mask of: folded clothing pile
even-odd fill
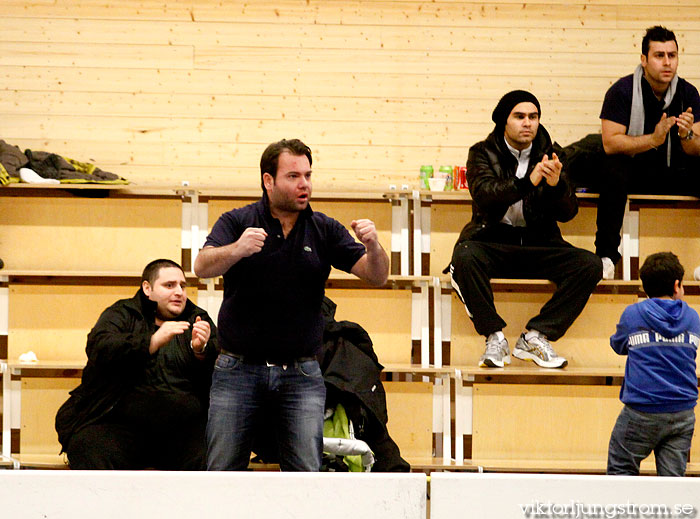
[[[103,171],[93,164],[79,161],[48,152],[27,150],[23,153],[19,148],[0,140],[0,186],[15,182],[42,183],[89,183],[128,184],[127,180],[113,173]]]

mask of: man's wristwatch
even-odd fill
[[[692,129],[690,129],[686,136],[682,137],[680,137],[682,141],[683,140],[688,141],[693,139],[694,135],[694,133]]]

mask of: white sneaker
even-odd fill
[[[503,337],[502,333],[496,332],[488,336],[486,340],[486,348],[484,353],[479,360],[479,367],[504,367],[504,364],[511,364],[510,352],[507,340]]]
[[[615,273],[615,266],[610,258],[606,257],[602,257],[603,273],[603,279],[608,280],[614,279]]]
[[[513,356],[522,360],[527,360],[532,361],[544,368],[563,368],[569,363],[565,358],[558,356],[547,339],[542,335],[535,335],[526,340],[526,336],[523,332],[519,338],[513,351]]]

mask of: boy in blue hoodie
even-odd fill
[[[649,298],[626,308],[610,341],[612,347],[619,355],[628,355],[620,398],[625,405],[618,417],[610,438],[607,469],[609,475],[638,475],[641,461],[654,451],[656,459],[657,474],[661,476],[684,476],[695,423],[694,407],[698,397],[698,379],[696,373],[696,353],[700,337],[700,319],[697,313],[682,300],[684,293],[682,282],[684,270],[677,257],[671,252],[654,253],[646,259],[640,271],[643,288]]]

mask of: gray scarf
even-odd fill
[[[644,134],[645,115],[644,110],[641,80],[645,71],[640,63],[634,71],[633,82],[632,100],[629,126],[627,131],[627,135],[634,136],[639,136]],[[669,107],[676,91],[678,80],[677,73],[673,78],[671,83],[664,96],[664,110]],[[667,166],[670,167],[671,157],[671,142],[669,133],[666,138],[667,150]]]

